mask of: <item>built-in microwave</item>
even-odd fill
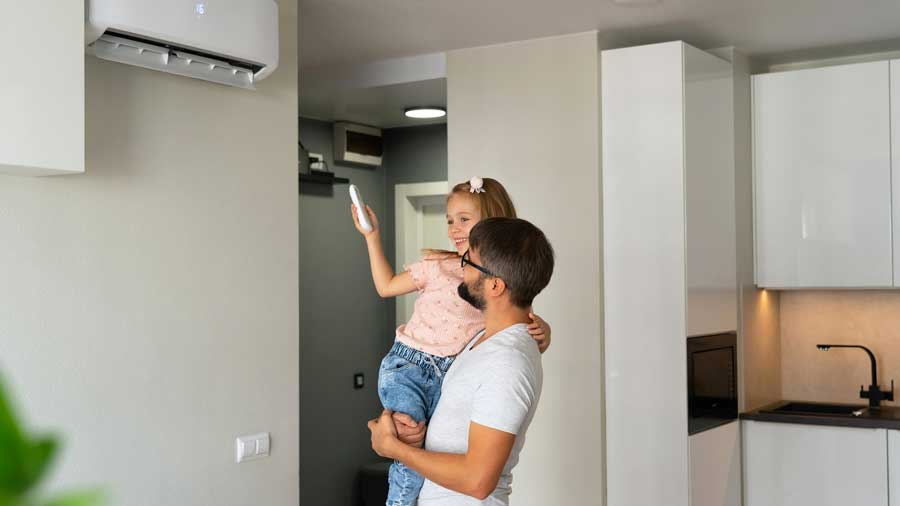
[[[687,339],[688,419],[688,434],[695,434],[729,422],[736,419],[738,415],[736,332],[691,337]]]

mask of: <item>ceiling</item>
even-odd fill
[[[446,117],[434,120],[420,120],[407,118],[404,114],[405,108],[415,106],[440,106],[446,108],[446,79],[430,79],[383,86],[340,89],[336,87],[311,86],[301,89],[301,116],[326,121],[346,121],[383,128],[389,128],[426,125],[446,122]]]
[[[900,37],[900,3],[896,0],[661,0],[656,3],[622,6],[611,0],[300,0],[300,59],[302,67],[357,63],[592,30],[615,42],[651,42],[680,39],[701,48],[733,45],[746,54],[758,56],[837,46],[849,46]]]
[[[327,120],[348,120],[385,128],[425,123],[404,118],[401,111],[408,105],[446,105],[446,81],[431,71],[419,78],[407,76],[394,82],[335,81],[333,76],[386,61],[419,62],[414,57],[452,50],[598,29],[604,47],[616,47],[681,39],[700,48],[734,46],[761,65],[900,49],[900,0],[621,0],[635,5],[621,5],[615,0],[300,0],[301,115]]]

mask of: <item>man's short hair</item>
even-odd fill
[[[509,290],[512,302],[516,307],[525,308],[530,307],[534,299],[549,283],[554,267],[554,254],[553,249],[543,232],[531,223],[523,219],[498,217],[482,220],[470,231],[469,246],[478,252],[481,265],[503,280]]]

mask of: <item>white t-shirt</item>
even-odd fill
[[[525,434],[536,410],[542,386],[541,356],[536,343],[527,330],[527,324],[516,324],[492,336],[471,350],[471,346],[482,336],[476,335],[454,362],[444,378],[441,397],[428,428],[425,448],[430,451],[463,454],[467,452],[470,422],[516,435],[515,442],[495,490],[484,501],[449,490],[426,479],[419,496],[419,506],[431,506],[508,505],[512,481],[511,471],[516,464],[525,441]]]

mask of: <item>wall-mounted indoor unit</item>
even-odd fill
[[[345,163],[376,167],[381,165],[383,152],[382,134],[380,129],[371,127],[342,122],[335,122],[334,127],[334,163]]]
[[[88,53],[103,59],[247,89],[254,89],[254,83],[265,78],[277,68],[279,55],[278,6],[274,0],[231,0],[225,1],[187,0],[88,0],[85,4],[85,41]]]

